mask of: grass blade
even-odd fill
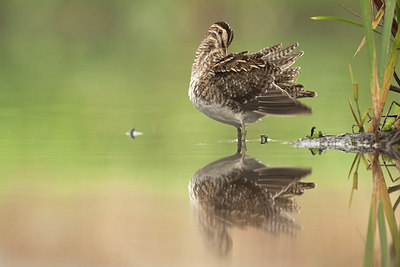
[[[378,13],[376,17],[372,22],[372,28],[374,32],[381,34],[381,33],[375,30],[378,25],[379,25],[379,21],[381,20],[384,13],[384,9],[381,8]],[[354,55],[353,56],[354,59],[356,56],[361,50],[364,46],[366,42],[365,36],[361,42]]]
[[[374,217],[376,206],[375,208],[375,203],[374,199],[372,199],[371,204],[369,218],[368,222],[367,235],[365,251],[364,256],[364,262],[363,267],[368,267],[373,266],[373,257],[374,253],[373,252],[374,246],[375,226],[375,221]]]
[[[391,83],[394,73],[398,58],[400,54],[400,36],[399,31],[398,31],[395,37],[390,55],[387,66],[385,72],[384,80],[382,88],[381,99],[380,113],[384,112],[383,111],[384,105],[386,101],[387,95],[389,91]]]
[[[314,16],[316,17],[311,17],[312,20],[326,20],[337,21],[346,23],[360,27],[363,27],[363,24],[359,23],[355,21],[339,17],[333,16]]]
[[[400,21],[400,1],[398,0],[396,0],[397,4],[396,6],[396,10],[395,14],[396,12],[397,21]],[[394,33],[393,35],[395,35]]]
[[[369,107],[368,107],[364,113],[362,118],[361,119],[360,123],[363,128],[363,125],[367,117],[367,115],[371,110],[373,108]]]
[[[374,109],[379,108],[376,112],[376,116],[381,116],[386,102],[387,97],[390,87],[394,72],[400,52],[400,31],[397,31],[393,43],[388,61],[385,71],[384,79],[379,101],[379,104],[374,105]],[[369,130],[377,129],[377,124],[379,124],[379,120],[375,120],[374,122],[370,124]],[[397,4],[400,5],[400,1],[397,0]],[[398,13],[397,16],[400,16]]]
[[[372,22],[372,29],[376,29],[376,28],[379,24],[379,23],[383,16],[385,11],[384,6],[382,6],[379,10],[375,18]]]
[[[370,166],[370,165],[367,161],[364,155],[365,154],[360,154],[361,159],[367,169],[368,171]]]
[[[377,151],[374,155],[368,154],[371,164],[372,169],[373,185],[371,197],[371,201],[370,212],[368,221],[367,236],[365,250],[364,258],[364,262],[363,266],[373,266],[374,260],[374,247],[375,235],[377,216],[378,200],[379,200],[380,179],[383,175],[379,160],[379,155]]]
[[[350,207],[351,205],[354,192],[354,191],[358,189],[358,173],[357,169],[354,173],[353,178],[353,185],[350,197],[349,206]],[[358,164],[359,166],[360,160],[359,158],[357,166]],[[358,170],[358,165],[357,168]]]
[[[397,265],[395,266],[400,266],[400,235],[393,209],[384,177],[380,163],[378,159],[378,155],[375,154],[375,156],[369,155],[372,165],[373,176],[374,182],[372,194],[373,195],[372,200],[375,204],[375,208],[378,204],[373,200],[377,199],[376,195],[379,194],[379,198],[381,205],[382,203],[384,213],[388,224],[392,239],[393,244],[395,249],[395,253],[397,258],[396,261]],[[376,212],[375,217],[376,219]]]
[[[361,0],[361,8],[364,27],[364,31],[366,40],[366,45],[368,61],[370,72],[370,81],[371,95],[373,100],[374,106],[374,112],[373,123],[370,124],[375,126],[371,127],[374,131],[377,130],[379,122],[380,117],[377,116],[377,111],[375,111],[380,102],[376,99],[380,95],[375,92],[379,90],[379,84],[377,80],[377,72],[376,57],[375,42],[373,33],[372,22],[372,16],[370,0]]]
[[[398,58],[400,54],[400,31],[398,31],[394,39],[392,47],[387,66],[385,72],[383,84],[379,102],[379,104],[374,105],[374,110],[378,108],[380,109],[376,110],[376,115],[378,119],[382,115],[391,83],[394,73]],[[376,124],[377,122],[379,125],[379,120],[375,123],[371,123],[369,128],[370,132],[373,128],[377,127]]]
[[[377,217],[379,234],[380,239],[382,263],[382,266],[391,266],[390,261],[390,256],[387,239],[386,227],[384,214],[383,209],[382,201],[383,200],[379,201]]]
[[[361,0],[361,7],[363,22],[364,30],[366,41],[366,45],[367,51],[368,61],[370,68],[370,73],[372,77],[373,71],[375,52],[375,43],[372,28],[372,18],[370,2],[369,0]]]
[[[349,64],[349,70],[350,74],[353,87],[353,93],[354,99],[357,103],[358,99],[358,83],[354,82],[354,77],[352,69],[351,64]]]
[[[357,162],[357,160],[360,156],[360,154],[356,154],[356,155],[351,166],[348,176],[348,180],[350,176],[354,167],[356,162]]]
[[[394,0],[386,0],[385,7],[386,5],[385,12],[384,23],[382,35],[382,43],[380,56],[380,60],[378,60],[379,64],[379,70],[381,70],[381,73],[379,75],[379,80],[383,82],[383,77],[384,73],[383,71],[385,68],[389,54],[391,32],[395,8],[396,1]]]
[[[350,98],[348,98],[348,100],[350,107],[351,111],[356,122],[359,128],[361,128],[361,125],[354,111],[354,109],[351,102]]]
[[[364,46],[366,41],[365,38],[364,36],[361,42],[353,56],[354,59],[361,50]]]
[[[353,85],[354,83],[354,77],[352,69],[351,64],[349,64],[349,70],[352,83]]]
[[[397,226],[396,218],[394,214],[393,209],[385,181],[383,175],[383,174],[381,169],[379,165],[381,176],[379,180],[379,186],[382,205],[391,234],[392,239],[395,249],[397,257],[397,264],[400,265],[400,235],[399,230]]]
[[[332,21],[336,21],[345,23],[360,27],[364,27],[363,24],[355,21],[339,17],[333,16],[315,16],[310,18],[313,20],[317,20],[315,21],[323,20]],[[382,33],[376,30],[375,31],[376,26],[373,31],[376,33],[381,34],[383,34]]]

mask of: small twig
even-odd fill
[[[388,167],[386,164],[385,159],[384,161],[383,157],[381,157],[382,160],[387,172],[388,173],[390,178],[392,182],[395,182],[395,180],[394,180]]]
[[[393,164],[386,164],[387,167],[394,167],[397,165]],[[381,166],[384,166],[382,163]]]
[[[361,16],[349,8],[344,5],[340,3],[338,3],[338,5],[350,13],[358,18],[362,19],[362,16]],[[379,23],[381,24],[378,24],[378,26],[383,27],[383,24]]]
[[[393,211],[395,211],[400,202],[400,196],[396,201],[393,207]]]
[[[312,137],[316,128],[314,125],[311,129],[311,132],[310,137]]]
[[[395,70],[394,73],[394,77],[398,85],[400,86],[400,79],[397,74]]]
[[[390,193],[400,190],[400,185],[396,185],[396,186],[389,187],[388,189],[388,193]]]
[[[369,122],[367,123],[371,122],[372,118],[369,114],[368,112],[367,115],[369,119],[367,122]]]
[[[386,121],[393,106],[393,104],[395,104],[400,107],[400,104],[395,101],[392,101],[392,103],[390,105],[384,120],[382,124],[381,129],[383,129],[385,125]],[[397,119],[396,117],[396,119],[395,122]]]
[[[340,3],[338,3],[338,5],[350,13],[359,18],[362,19],[362,17],[360,15],[353,11],[349,8]]]
[[[390,91],[391,91],[395,92],[400,93],[400,88],[393,85],[390,85]]]

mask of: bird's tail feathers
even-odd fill
[[[310,114],[312,109],[308,107],[289,95],[285,90],[280,88],[280,87],[275,85],[268,89],[265,94],[262,95],[257,98],[258,102],[258,106],[256,112],[264,114],[268,114],[280,116],[284,116],[306,114]]]
[[[292,97],[297,99],[298,98],[303,98],[310,97],[312,98],[317,96],[317,93],[313,91],[305,90],[303,85],[299,84],[281,84],[277,83],[278,86],[284,90]]]

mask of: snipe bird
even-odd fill
[[[235,35],[227,22],[216,22],[209,28],[196,52],[195,58],[192,68],[189,90],[189,96],[193,104],[198,110],[214,120],[231,125],[237,128],[238,136],[238,144],[245,144],[246,134],[246,126],[255,122],[267,115],[295,115],[311,113],[311,109],[297,100],[296,98],[315,97],[317,93],[303,89],[303,85],[294,83],[300,72],[300,67],[290,67],[298,57],[303,56],[303,52],[291,52],[297,47],[298,43],[285,47],[280,44],[265,48],[249,55],[247,51],[227,54],[227,50]]]
[[[253,227],[262,231],[277,234],[289,234],[295,236],[300,227],[289,213],[298,212],[300,208],[294,196],[302,195],[306,190],[314,188],[315,184],[311,182],[301,182],[300,180],[311,173],[311,169],[294,167],[270,167],[247,155],[243,156],[238,153],[232,156],[215,161],[198,170],[193,176],[189,184],[189,195],[194,218],[197,226],[208,247],[214,252],[221,255],[227,254],[232,249],[231,228],[240,228]]]

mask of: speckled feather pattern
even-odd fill
[[[251,226],[260,230],[277,234],[284,233],[295,235],[297,230],[301,228],[287,212],[299,212],[299,207],[294,196],[302,193],[307,189],[312,188],[313,183],[301,183],[300,179],[311,173],[310,169],[287,167],[269,167],[246,155],[243,159],[239,153],[235,155],[218,160],[207,165],[196,172],[189,183],[189,194],[196,221],[202,233],[212,242],[212,246],[223,250],[227,249],[228,231],[220,225],[225,224],[226,226],[243,227]]]
[[[315,97],[315,93],[304,89],[303,85],[295,83],[297,77],[300,73],[300,67],[290,67],[298,57],[303,56],[303,52],[292,52],[298,45],[297,43],[283,48],[281,44],[264,48],[257,52],[250,54],[246,51],[239,53],[233,53],[226,55],[226,49],[233,37],[233,32],[230,26],[222,28],[218,24],[214,24],[209,29],[196,52],[196,56],[192,68],[192,72],[189,90],[189,96],[195,107],[208,116],[219,121],[233,125],[238,127],[243,121],[247,124],[253,123],[267,114],[282,115],[290,115],[306,113],[310,113],[311,109],[300,103],[296,98],[309,97]],[[226,45],[218,34],[218,30],[227,29],[231,38]],[[218,114],[219,107],[224,109],[222,114]]]

